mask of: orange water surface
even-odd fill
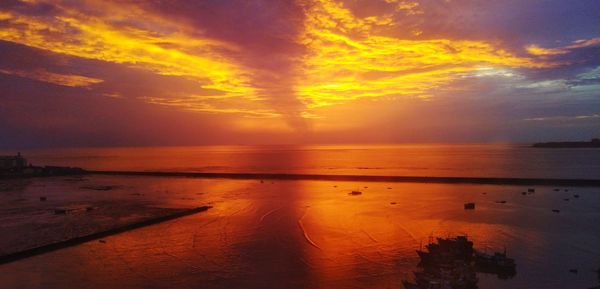
[[[403,288],[402,279],[412,280],[418,261],[416,250],[434,236],[468,235],[479,250],[500,251],[505,249],[517,262],[517,276],[504,280],[494,275],[478,273],[479,288],[587,288],[600,283],[593,271],[600,263],[600,188],[567,188],[537,187],[534,195],[521,195],[525,187],[481,185],[394,183],[371,183],[312,181],[209,180],[178,178],[91,176],[83,182],[92,185],[110,185],[116,188],[108,191],[82,191],[81,184],[66,183],[60,179],[36,179],[18,192],[5,192],[3,196],[18,196],[25,206],[34,206],[41,187],[48,196],[73,196],[73,203],[95,200],[115,200],[137,202],[164,207],[190,207],[209,204],[214,207],[206,212],[108,237],[102,242],[94,241],[0,266],[0,282],[3,288],[391,288]],[[464,202],[476,202],[476,210],[464,211]],[[3,207],[0,216],[4,221],[14,212]],[[347,194],[354,189],[363,193],[355,196]],[[579,268],[579,274],[568,273],[570,268]],[[2,202],[17,202],[11,197],[5,197]],[[574,193],[580,194],[580,199],[572,199]],[[560,214],[553,213],[551,209],[561,209]],[[0,234],[11,234],[0,230]]]

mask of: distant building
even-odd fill
[[[0,156],[0,170],[7,170],[22,169],[28,166],[27,160],[26,159],[22,157],[21,153],[19,153],[15,156]]]

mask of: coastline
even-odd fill
[[[213,207],[210,206],[202,206],[194,208],[173,210],[174,212],[136,221],[128,224],[125,224],[80,236],[76,236],[68,239],[18,251],[9,253],[4,255],[0,255],[0,265],[20,260],[26,258],[42,254],[77,245],[98,239],[148,226],[157,224],[183,217],[202,212],[203,212]]]
[[[245,179],[292,180],[316,180],[339,181],[389,182],[437,183],[461,183],[484,184],[507,185],[536,185],[559,186],[594,187],[600,186],[600,179],[560,179],[538,178],[507,178],[485,177],[442,177],[420,176],[389,176],[367,175],[343,175],[309,174],[257,173],[211,173],[189,172],[162,172],[158,171],[154,172],[134,171],[85,171],[86,174],[136,176],[173,177],[204,178]]]

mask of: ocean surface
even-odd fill
[[[600,231],[600,187],[573,187],[461,184],[396,183],[344,181],[240,180],[172,177],[86,175],[81,177],[55,177],[9,180],[0,180],[0,236],[10,236],[1,252],[25,243],[32,246],[45,238],[75,237],[78,232],[142,217],[157,210],[189,208],[206,205],[214,206],[206,212],[134,230],[6,264],[0,264],[0,288],[38,289],[83,288],[203,288],[214,289],[237,288],[332,288],[403,288],[402,280],[413,280],[419,259],[416,252],[433,237],[467,235],[474,243],[475,248],[489,253],[504,251],[517,262],[516,275],[506,278],[492,274],[477,272],[479,289],[586,288],[600,286]],[[566,178],[600,179],[600,149],[534,149],[525,145],[499,144],[493,145],[296,146],[242,146],[66,149],[21,151],[35,165],[75,166],[99,170],[295,173],[373,175]],[[59,215],[53,213],[55,208],[82,208],[93,207],[92,211],[81,210]],[[466,202],[476,202],[476,210],[463,210]],[[349,195],[352,190],[360,190],[362,195]],[[532,187],[536,193],[522,194]]]
[[[485,177],[552,178],[600,179],[600,149],[595,148],[581,149],[550,149],[532,148],[525,144],[416,144],[414,145],[368,145],[288,146],[214,146],[180,147],[114,148],[85,148],[69,149],[29,150],[21,152],[34,164],[43,165],[75,166],[94,170],[151,171],[218,172],[330,174],[373,175]]]
[[[151,207],[178,208],[212,205],[206,212],[134,230],[6,264],[0,264],[0,288],[38,289],[85,288],[95,289],[116,288],[199,288],[214,289],[247,288],[253,289],[304,288],[346,289],[351,288],[403,289],[402,280],[413,280],[419,260],[416,251],[432,238],[467,234],[475,248],[489,253],[505,251],[516,263],[516,275],[506,278],[493,274],[477,273],[479,289],[533,289],[584,289],[600,285],[599,275],[595,272],[600,266],[600,188],[575,188],[536,186],[533,194],[520,194],[528,187],[466,184],[375,183],[321,181],[274,181],[90,175],[78,180],[59,178],[36,178],[0,191],[0,235],[17,239],[31,234],[14,225],[27,224],[27,228],[45,229],[49,224],[65,222],[65,227],[53,226],[67,233],[74,233],[69,223],[90,218],[102,218],[97,222],[115,222],[113,217],[95,213],[115,209],[122,215],[140,213],[132,209],[124,213],[119,208]],[[71,207],[94,206],[94,211],[60,215],[52,214],[53,206]],[[464,202],[476,202],[476,210],[463,210]],[[110,186],[114,189],[103,191],[86,189],[94,186]],[[348,195],[351,190],[362,190],[362,195]],[[39,196],[48,196],[47,202],[39,202]]]

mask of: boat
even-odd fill
[[[363,193],[360,191],[352,191],[348,194],[353,195],[360,195]]]
[[[484,265],[489,265],[494,266],[498,268],[515,268],[515,264],[514,259],[506,257],[506,252],[496,252],[492,255],[493,254],[488,254],[483,252],[475,251],[475,257],[476,263]]]
[[[417,254],[419,255],[422,264],[447,264],[457,260],[466,261],[471,261],[473,254],[473,243],[465,236],[458,236],[454,238],[437,238],[436,242],[430,242],[426,247],[427,251],[417,250]]]
[[[512,277],[516,274],[516,264],[514,259],[506,257],[506,251],[502,252],[496,252],[492,254],[488,254],[484,252],[475,251],[475,265],[478,271],[485,273],[490,273],[498,275],[498,277],[504,279]]]
[[[452,238],[438,238],[433,242],[431,237],[429,244],[425,246],[425,249],[416,251],[420,258],[419,266],[420,270],[414,272],[415,278],[415,283],[403,281],[405,288],[432,289],[476,289],[478,280],[474,269],[473,256],[473,242],[468,240],[467,236],[459,236]]]
[[[475,209],[475,203],[469,202],[471,203],[465,203],[464,205],[464,209],[466,210],[470,210]]]

